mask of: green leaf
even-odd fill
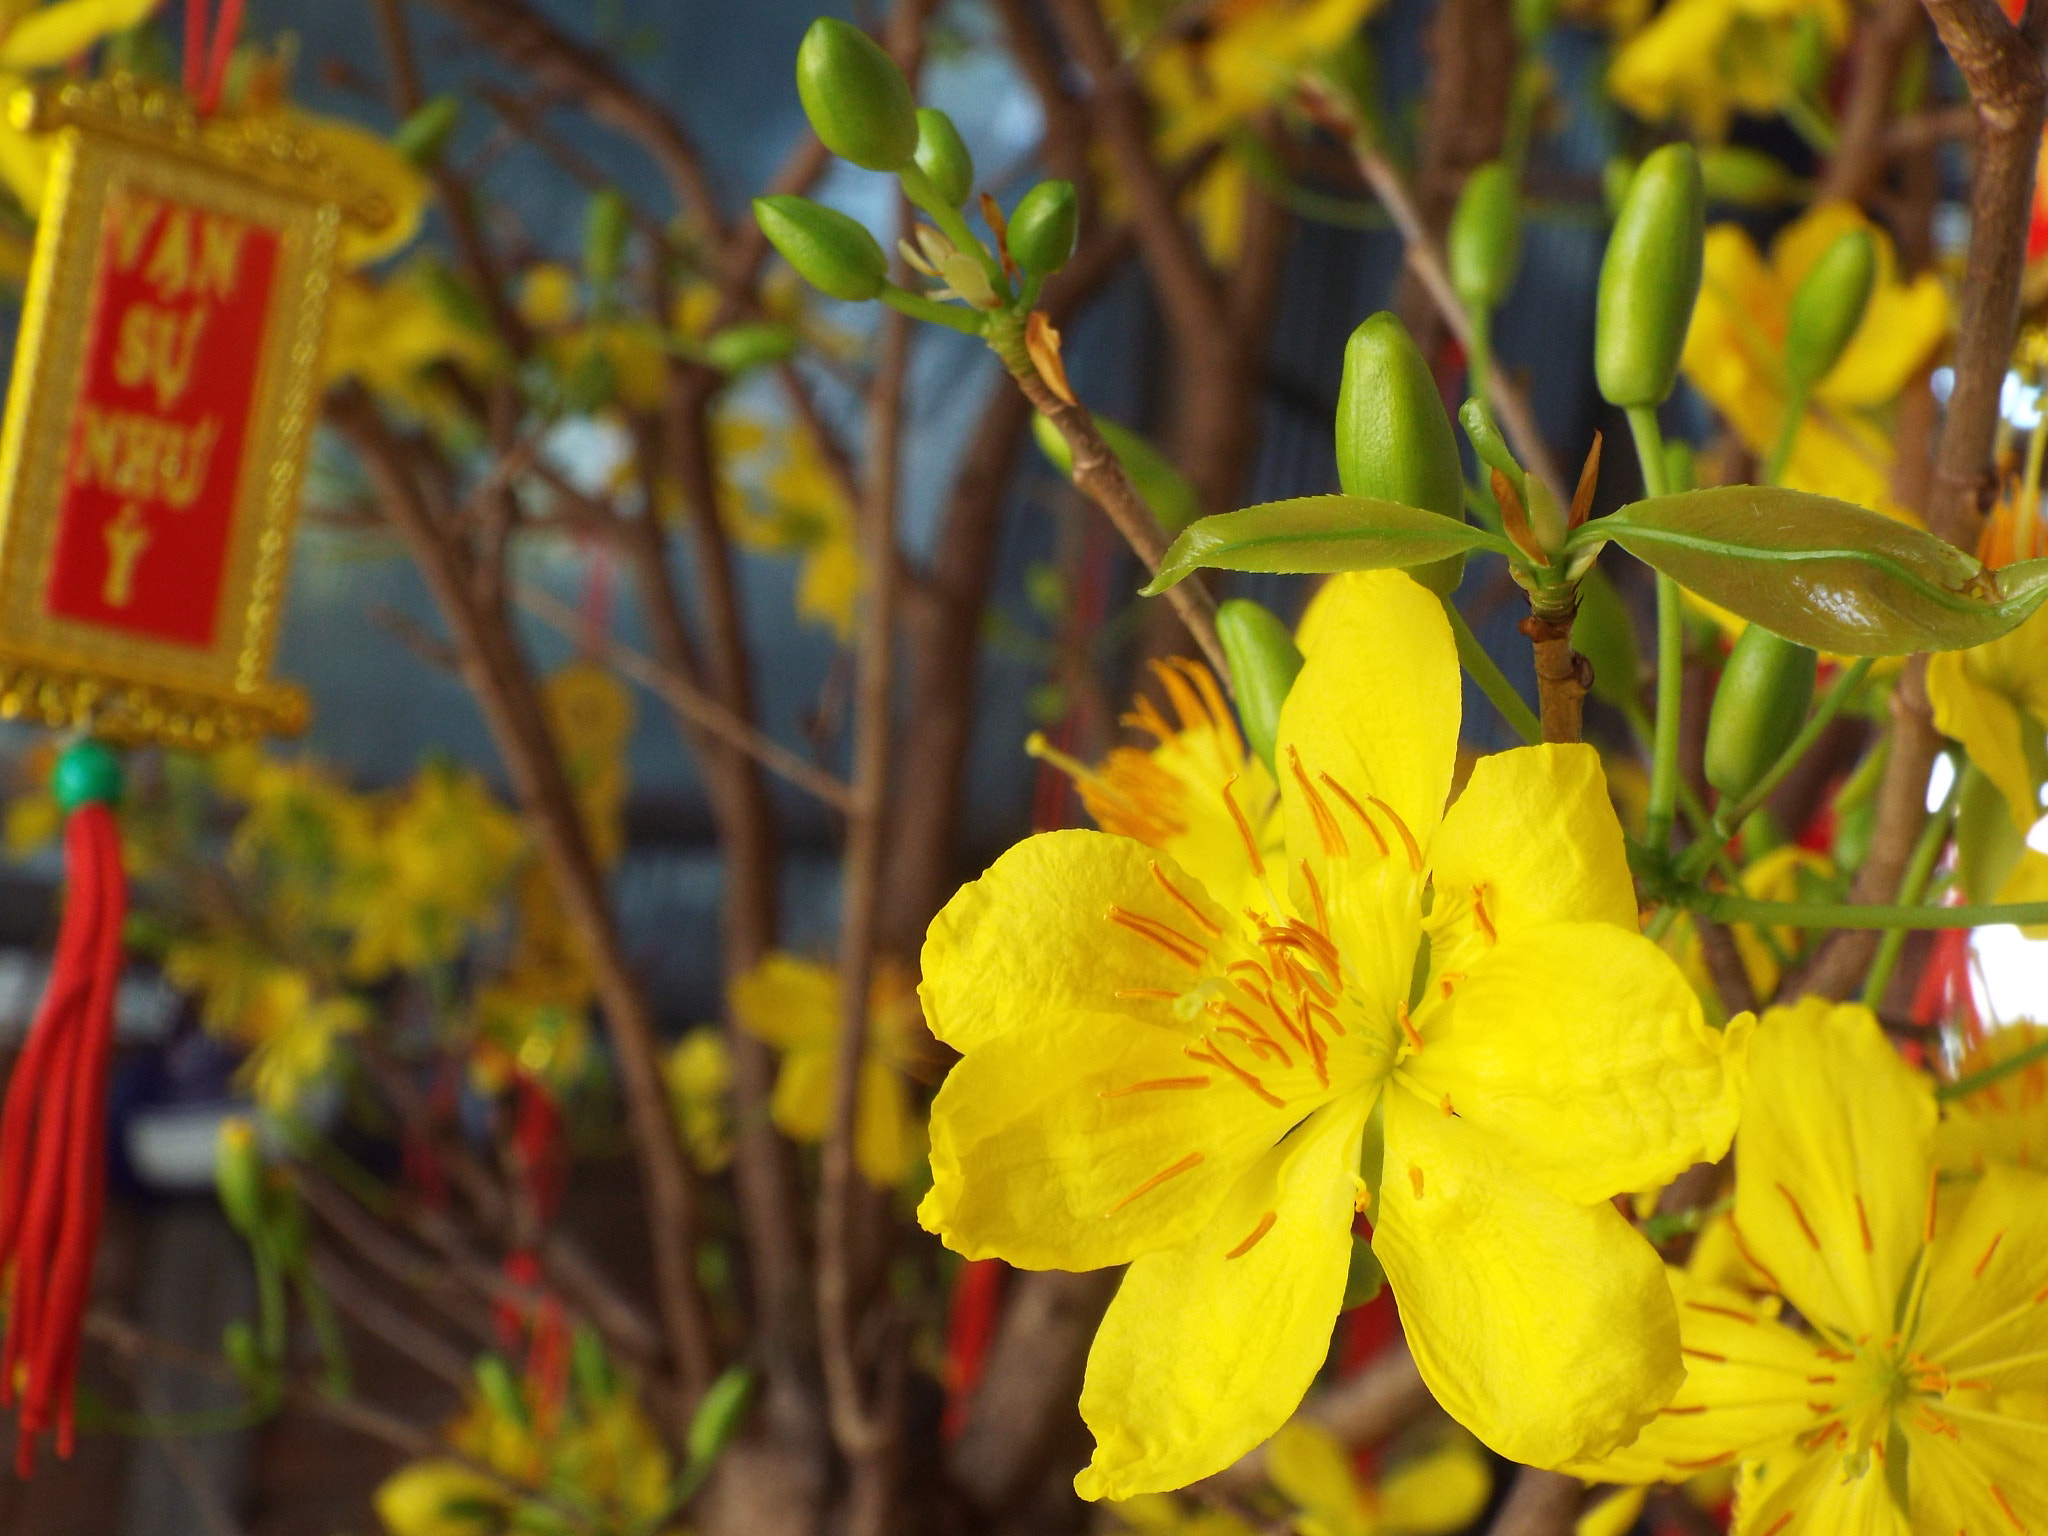
[[[1197,520],[1177,536],[1145,594],[1156,596],[1201,567],[1268,573],[1329,573],[1351,570],[1409,568],[1486,548],[1509,554],[1507,542],[1485,531],[1423,509],[1365,497],[1323,495],[1273,502]]]
[[[1646,499],[1582,527],[1575,545],[1611,540],[1705,599],[1806,646],[1838,654],[1874,656],[1966,648],[1986,643],[2018,625],[2048,597],[2048,560],[2035,560],[1989,573],[1972,557],[1919,529],[1831,498],[1778,488],[1737,486]]]

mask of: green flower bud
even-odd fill
[[[615,284],[621,272],[625,245],[630,226],[630,216],[625,197],[615,189],[605,188],[591,195],[586,208],[584,251],[584,273],[593,292],[604,293]]]
[[[1803,727],[1813,695],[1818,661],[1816,653],[1752,622],[1736,641],[1721,676],[1710,713],[1704,751],[1706,780],[1726,798],[1739,800],[1754,788]]]
[[[805,198],[786,194],[756,198],[752,206],[765,236],[786,261],[810,284],[831,297],[854,302],[872,299],[883,291],[889,264],[879,244],[864,226],[846,215]]]
[[[1270,770],[1274,767],[1277,731],[1281,708],[1305,660],[1285,625],[1264,606],[1246,599],[1231,599],[1218,606],[1215,625],[1229,666],[1237,708],[1247,743]]]
[[[1638,701],[1642,677],[1642,661],[1633,619],[1623,599],[1605,573],[1595,565],[1584,572],[1577,585],[1578,607],[1571,633],[1573,648],[1586,657],[1593,669],[1592,692],[1601,700],[1622,709]]]
[[[761,366],[782,362],[794,353],[799,338],[789,326],[765,322],[737,324],[720,331],[705,340],[702,346],[702,355],[705,362],[725,373],[736,374]]]
[[[233,1228],[246,1239],[254,1239],[264,1226],[264,1195],[265,1173],[252,1124],[244,1117],[232,1116],[222,1121],[217,1134],[215,1162],[216,1193],[223,1211]]]
[[[918,140],[914,158],[917,166],[947,203],[955,207],[965,204],[972,193],[975,173],[971,155],[950,117],[940,109],[927,107],[916,110]]]
[[[1025,193],[1010,216],[1007,229],[1008,250],[1019,268],[1031,276],[1048,277],[1062,268],[1073,252],[1078,230],[1078,201],[1073,183],[1063,180],[1040,182]]]
[[[427,101],[409,116],[393,135],[393,147],[407,160],[421,169],[429,169],[438,163],[460,116],[460,103],[454,95],[444,94]]]
[[[1401,503],[1464,521],[1463,476],[1455,438],[1433,375],[1399,319],[1384,310],[1361,322],[1347,342],[1336,415],[1335,448],[1340,484],[1346,494]],[[1409,570],[1414,579],[1441,595],[1454,591],[1463,575],[1462,555]]]
[[[1093,416],[1093,423],[1135,488],[1152,511],[1166,533],[1175,534],[1202,515],[1200,500],[1193,487],[1146,438],[1108,418]],[[1046,417],[1033,414],[1033,435],[1043,455],[1062,475],[1071,478],[1073,471],[1072,453],[1057,427]]]
[[[1493,312],[1505,299],[1513,283],[1520,259],[1521,209],[1513,172],[1503,161],[1495,160],[1478,167],[1466,180],[1449,229],[1447,254],[1453,288],[1468,312],[1476,317]]]
[[[919,145],[919,126],[909,83],[889,54],[860,29],[837,18],[821,17],[807,30],[797,53],[796,75],[801,104],[817,136],[832,153],[866,169],[894,173],[912,162]]]
[[[1603,258],[1597,300],[1595,347],[1596,374],[1602,395],[1611,403],[1624,408],[1656,406],[1668,397],[1675,383],[1682,349],[1702,277],[1704,226],[1704,193],[1698,155],[1690,144],[1664,145],[1646,158],[1629,183]]]
[[[51,790],[61,809],[68,813],[87,803],[117,805],[122,796],[124,776],[121,760],[112,749],[98,741],[87,739],[75,743],[61,753],[53,767]]]
[[[496,1354],[486,1354],[477,1358],[473,1367],[473,1376],[479,1395],[492,1412],[514,1424],[524,1425],[529,1422],[528,1410],[517,1381],[506,1361]]]
[[[686,1451],[689,1464],[695,1467],[708,1466],[728,1444],[741,1426],[752,1397],[754,1382],[752,1373],[743,1366],[729,1367],[714,1381],[700,1401],[686,1434]]]
[[[1526,472],[1518,463],[1484,401],[1471,396],[1459,410],[1459,419],[1482,465],[1505,476],[1520,495],[1526,490]]]
[[[1730,145],[1710,146],[1701,152],[1702,181],[1709,203],[1728,203],[1746,207],[1771,207],[1800,199],[1808,185],[1774,157],[1756,150]]]
[[[1803,396],[1835,366],[1863,319],[1876,277],[1877,251],[1870,231],[1860,226],[1845,231],[1831,243],[1800,282],[1791,303],[1784,355],[1787,381],[1792,391]]]

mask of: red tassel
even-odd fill
[[[116,818],[107,804],[89,800],[72,811],[65,828],[66,899],[50,981],[0,1109],[0,1272],[12,1266],[12,1288],[4,1343],[0,1343],[0,1406],[12,1406],[19,1394],[17,1470],[24,1477],[32,1472],[34,1438],[55,1423],[59,1456],[69,1456],[74,1442],[74,1379],[79,1339],[105,1201],[105,1098],[127,897]]]
[[[1000,1316],[1006,1267],[999,1259],[969,1260],[961,1269],[955,1282],[948,1322],[946,1357],[946,1396],[941,1432],[947,1441],[955,1440],[965,1429],[974,1393],[978,1389]]]

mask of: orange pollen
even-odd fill
[[[1689,1309],[1720,1316],[1752,1325],[1759,1321],[1756,1317],[1738,1309],[1691,1300],[1682,1303]]]
[[[1698,1405],[1676,1406],[1668,1405],[1658,1410],[1660,1414],[1671,1416],[1687,1416],[1701,1414],[1709,1411],[1710,1405]]]
[[[1329,920],[1323,896],[1308,860],[1304,859],[1300,863],[1301,872],[1312,899],[1312,903],[1316,916],[1316,927],[1326,934],[1329,929]]]
[[[1196,1167],[1206,1160],[1202,1152],[1192,1152],[1184,1158],[1155,1174],[1113,1205],[1107,1214],[1114,1215],[1135,1200],[1171,1179]]]
[[[1446,971],[1439,977],[1439,985],[1442,996],[1447,999],[1452,996],[1456,985],[1466,979],[1466,973],[1455,971]]]
[[[1690,1460],[1673,1460],[1668,1464],[1674,1467],[1687,1470],[1703,1470],[1724,1464],[1734,1459],[1738,1453],[1734,1448],[1710,1457]]]
[[[1865,1206],[1860,1193],[1854,1197],[1858,1216],[1863,1248],[1866,1253],[1874,1253],[1874,1241]]]
[[[1249,1014],[1232,1004],[1213,999],[1207,1006],[1207,1011],[1218,1018],[1232,1018],[1241,1022],[1251,1034],[1247,1038],[1255,1042],[1262,1042],[1275,1051],[1283,1067],[1291,1067],[1291,1059],[1281,1044]]]
[[[1105,914],[1108,920],[1125,928],[1192,968],[1198,969],[1207,952],[1205,946],[1158,920],[1112,906]]]
[[[1439,1105],[1440,1113],[1446,1118],[1454,1117],[1455,1112],[1452,1100],[1447,1092],[1442,1095]]]
[[[1322,783],[1340,798],[1356,816],[1377,845],[1381,857],[1386,857],[1390,851],[1389,845],[1361,804],[1337,781],[1328,772],[1318,773]]]
[[[1409,1165],[1408,1174],[1414,1196],[1418,1200],[1423,1197],[1425,1182],[1423,1170],[1419,1166]]]
[[[1975,1265],[1972,1272],[1973,1280],[1982,1278],[2002,1240],[2003,1231],[1993,1236],[1990,1244]]]
[[[1258,1243],[1271,1229],[1277,1220],[1277,1212],[1267,1211],[1261,1217],[1250,1234],[1235,1247],[1225,1254],[1226,1260],[1233,1260],[1242,1256]]]
[[[1831,1415],[1837,1410],[1834,1404],[1808,1400],[1805,1406],[1811,1411],[1820,1415]]]
[[[1335,1013],[1312,997],[1305,997],[1301,1000],[1312,1018],[1319,1010],[1325,1017],[1334,1035],[1342,1037],[1348,1033]]]
[[[1473,887],[1473,897],[1474,915],[1489,944],[1498,944],[1497,930],[1486,909],[1485,901],[1489,886],[1481,882]]]
[[[1836,1383],[1838,1379],[1834,1374],[1815,1374],[1806,1378],[1808,1384],[1823,1385]]]
[[[1290,767],[1306,798],[1319,840],[1326,856],[1348,856],[1348,844],[1327,804],[1315,788],[1301,763],[1298,750],[1290,744],[1288,754]]]
[[[2033,1297],[2031,1305],[2039,1305],[2048,1300],[2048,1286],[2044,1286],[2041,1290],[2037,1291]]]
[[[1821,1248],[1820,1241],[1804,1214],[1802,1208],[1794,1195],[1784,1183],[1778,1181],[1776,1188],[1789,1206],[1810,1245],[1818,1252]]]
[[[1229,1059],[1213,1041],[1206,1041],[1198,1045],[1184,1048],[1184,1053],[1192,1059],[1223,1068],[1235,1076],[1258,1097],[1271,1106],[1277,1108],[1284,1107],[1285,1101],[1272,1094],[1256,1076]],[[1210,1054],[1203,1054],[1205,1048]]]
[[[1208,1075],[1162,1078],[1140,1081],[1123,1087],[1101,1091],[1097,1096],[1104,1099],[1117,1098],[1147,1091],[1175,1089],[1197,1089],[1209,1086],[1212,1080]]]
[[[1993,1483],[1988,1485],[1995,1500],[2006,1517],[2017,1531],[2024,1533],[2027,1529],[2000,1488]]]
[[[1205,914],[1198,906],[1169,880],[1156,861],[1151,861],[1149,867],[1153,878],[1166,894],[1194,919],[1196,923],[1213,937],[1220,937],[1223,932],[1222,927]]]
[[[1930,1243],[1934,1240],[1936,1225],[1936,1206],[1939,1172],[1938,1168],[1930,1171],[1927,1211],[1924,1227],[1923,1242]]]
[[[1412,872],[1419,873],[1422,867],[1422,856],[1417,842],[1405,822],[1393,808],[1377,796],[1367,795],[1372,804],[1389,818],[1403,841]]]
[[[1397,1004],[1397,1019],[1412,1049],[1418,1053],[1424,1049],[1424,1042],[1413,1022],[1406,1001]]]
[[[1715,1363],[1726,1363],[1728,1359],[1726,1355],[1691,1347],[1681,1346],[1681,1354],[1690,1357],[1704,1360]]]
[[[1244,814],[1235,801],[1230,789],[1237,781],[1238,775],[1233,775],[1222,785],[1222,798],[1237,829],[1254,871],[1263,870],[1264,862],[1252,830]]]
[[[1285,957],[1285,966],[1288,976],[1294,981],[1297,996],[1312,995],[1326,1006],[1334,1002],[1337,996],[1319,979],[1290,954]]]
[[[1118,1000],[1153,1000],[1176,1001],[1182,994],[1171,989],[1139,988],[1117,989],[1112,996]]]
[[[1728,1229],[1742,1257],[1765,1278],[1772,1290],[1782,1292],[1782,1286],[1773,1273],[1757,1259],[1748,1246],[1732,1216],[1728,1220]],[[1840,1358],[1851,1359],[1852,1355]],[[1821,1351],[1825,1356],[1828,1351]]]
[[[1217,1032],[1239,1040],[1248,1046],[1254,1057],[1263,1062],[1277,1062],[1284,1067],[1287,1063],[1283,1051],[1270,1038],[1253,1035],[1231,1025],[1218,1025]]]
[[[1761,1536],[1776,1536],[1791,1522],[1794,1517],[1795,1511],[1787,1510],[1780,1515]]]
[[[1299,1013],[1300,1028],[1310,1051],[1312,1065],[1318,1079],[1319,1086],[1325,1088],[1329,1087],[1329,1078],[1327,1068],[1327,1046],[1315,1029],[1305,999]]]

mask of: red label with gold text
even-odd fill
[[[159,641],[207,648],[214,636],[278,255],[278,231],[119,183],[109,190],[100,238],[80,385],[74,405],[45,606],[50,614]]]

